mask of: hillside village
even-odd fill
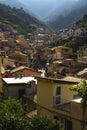
[[[87,43],[85,43],[74,50],[74,49],[68,46],[64,45],[57,45],[58,41],[62,39],[64,41],[71,38],[73,42],[76,38],[86,36],[87,32],[86,28],[70,28],[59,30],[59,32],[55,33],[46,29],[42,28],[38,28],[38,29],[32,32],[27,34],[27,36],[25,36],[12,28],[13,27],[8,24],[4,23],[0,23],[0,67],[1,71],[0,78],[0,91],[2,96],[1,100],[6,99],[10,96],[11,97],[19,99],[21,98],[22,99],[24,104],[24,108],[28,117],[32,119],[32,115],[37,113],[42,115],[46,114],[50,117],[59,120],[64,124],[66,128],[63,130],[81,130],[81,122],[83,122],[82,114],[81,101],[77,94],[69,90],[69,86],[78,84],[83,79],[87,80]],[[85,118],[85,130],[87,129],[87,116]],[[77,114],[78,112],[78,118],[77,116],[76,112]],[[85,115],[87,115],[87,112],[86,113]]]

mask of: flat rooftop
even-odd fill
[[[2,78],[3,81],[8,84],[22,84],[20,83],[24,84],[22,83],[27,84],[29,82],[33,81],[37,82],[37,80],[33,77],[15,77],[11,78]]]

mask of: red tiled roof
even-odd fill
[[[10,72],[12,76],[14,76],[18,74],[21,74],[25,76],[40,76],[41,77],[42,72],[39,72],[25,66],[22,66],[18,67],[14,69]]]
[[[29,48],[29,44],[28,43],[25,39],[21,38],[20,37],[17,41],[17,44],[20,44],[23,48],[27,49],[25,48]]]

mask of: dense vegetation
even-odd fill
[[[10,98],[2,102],[0,102],[0,130],[63,130],[63,127],[59,121],[52,120],[50,119],[46,116],[34,116],[30,121],[27,117],[26,119],[25,113],[23,109],[20,101],[15,99]]]
[[[33,28],[34,29],[35,29],[40,26],[40,27],[43,26],[45,27],[45,25],[41,22],[31,15],[27,13],[23,10],[23,8],[18,9],[14,8],[16,7],[12,8],[9,6],[3,5],[5,4],[0,4],[0,21],[3,22],[7,23],[13,26],[13,28],[22,33],[26,34],[26,32],[31,32]]]

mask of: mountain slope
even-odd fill
[[[0,0],[0,3],[11,6],[12,7],[14,7],[19,8],[24,6],[19,0],[15,0],[11,2],[11,0]]]
[[[87,13],[87,1],[85,0],[84,0],[83,4],[81,0],[79,0],[79,1],[76,6],[73,2],[72,7],[71,11],[67,6],[67,9],[66,10],[62,10],[60,11],[60,9],[58,11],[58,8],[55,12],[55,15],[53,15],[53,18],[51,13],[51,20],[49,17],[49,20],[47,22],[48,26],[54,29],[55,30],[61,29],[67,27],[71,25],[83,17],[83,15]],[[62,13],[58,13],[60,12],[61,12]]]
[[[74,51],[76,53],[80,46],[87,45],[87,15],[84,15],[82,19],[82,20],[77,21],[74,25],[70,27],[60,31],[59,29],[58,34],[58,40],[56,44],[55,43],[56,46],[63,45],[69,47],[73,49],[73,53]]]
[[[12,8],[9,6],[3,5],[5,4],[0,4],[0,21],[3,22],[9,23],[16,29],[20,32],[23,33],[27,33],[31,31],[33,25],[33,27],[39,27],[40,25],[40,27],[44,26],[44,27],[46,26],[34,17],[27,13],[21,8],[20,9]]]
[[[28,6],[27,8],[28,4],[25,4],[25,0],[23,4],[22,0],[13,0],[15,1],[7,0],[0,0],[0,3],[3,4],[4,4],[13,8],[14,7],[18,8],[16,9],[22,8],[27,12],[30,14],[34,14],[30,11],[29,7]],[[26,5],[27,5],[27,6],[26,7]]]
[[[5,5],[10,5],[12,7],[20,8],[21,7],[26,11],[34,15],[38,18],[42,20],[44,16],[48,14],[52,9],[54,7],[53,4],[54,6],[54,1],[46,0],[48,1],[42,0],[13,0],[15,1],[7,0],[0,0],[0,3],[7,4]]]

